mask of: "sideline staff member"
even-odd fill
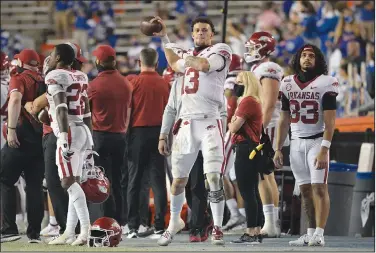
[[[15,56],[18,60],[17,70],[18,74],[12,77],[10,81],[8,100],[8,129],[7,141],[1,152],[1,160],[0,179],[2,204],[3,224],[1,232],[1,241],[14,240],[19,239],[17,226],[15,222],[16,218],[16,194],[14,185],[17,181],[23,171],[26,183],[26,190],[27,216],[29,224],[27,230],[28,242],[37,243],[41,241],[39,236],[44,212],[44,203],[42,185],[44,174],[44,165],[42,147],[42,128],[23,107],[27,102],[32,101],[37,97],[45,92],[45,86],[42,78],[38,71],[38,66],[40,63],[39,55],[33,50],[29,49],[23,49],[20,54]]]
[[[121,188],[122,169],[124,168],[124,156],[126,144],[126,134],[129,123],[131,98],[131,87],[129,83],[119,72],[116,68],[116,53],[114,49],[107,45],[100,45],[92,54],[97,57],[95,63],[99,73],[97,77],[89,83],[88,91],[88,95],[91,107],[92,115],[94,150],[99,153],[99,157],[95,156],[95,164],[103,167],[108,178],[111,184],[111,191],[109,199],[104,204],[104,216],[113,218],[120,222],[122,217],[123,199]]]
[[[155,232],[162,235],[165,225],[164,218],[166,213],[167,205],[166,175],[164,164],[164,157],[158,153],[158,142],[164,109],[167,104],[169,95],[169,85],[156,71],[158,58],[158,54],[154,49],[146,48],[140,52],[140,64],[141,72],[138,77],[134,77],[131,82],[133,87],[132,108],[131,124],[128,155],[129,162],[128,207],[128,224],[130,231],[127,238],[133,238],[137,237],[137,230],[140,224],[139,203],[139,197],[141,184],[144,172],[150,174],[150,182],[154,194],[155,212]]]

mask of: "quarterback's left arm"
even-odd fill
[[[330,92],[325,93],[322,100],[323,113],[323,117],[325,128],[322,142],[320,151],[316,158],[315,164],[317,169],[327,169],[329,166],[329,152],[331,143],[335,128],[336,108],[336,97],[339,93],[332,91],[328,91]]]
[[[279,93],[279,81],[275,79],[271,78],[263,78],[262,80],[261,78],[262,90],[262,95],[263,101],[262,106],[263,120],[263,124],[264,128],[268,128],[267,127],[270,122],[272,118],[273,113],[275,109],[276,103],[278,99]]]
[[[200,71],[206,73],[216,71],[221,71],[226,67],[227,61],[231,63],[231,58],[232,52],[228,45],[220,43],[222,44],[218,45],[215,45],[215,50],[213,50],[213,53],[206,58],[193,56],[187,56],[184,61],[185,61],[185,67],[190,67],[198,71]]]

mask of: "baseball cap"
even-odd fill
[[[40,62],[40,60],[39,56],[37,52],[31,49],[25,49],[20,52],[20,53],[15,55],[14,58],[19,60],[23,63],[34,67],[38,66]]]
[[[82,55],[82,51],[79,45],[75,43],[68,42],[64,43],[67,44],[71,46],[74,51],[75,55],[75,58],[82,63],[85,63],[89,61],[83,56]]]
[[[97,57],[98,60],[100,61],[104,61],[108,59],[108,57],[112,57],[111,56],[115,58],[116,57],[116,53],[115,48],[114,50],[111,46],[105,45],[100,45],[94,50],[92,54]]]

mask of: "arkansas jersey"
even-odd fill
[[[216,54],[220,56],[225,60],[222,68],[207,73],[196,70],[192,68],[186,68],[185,70],[182,91],[182,99],[181,118],[200,118],[205,115],[212,118],[218,118],[220,117],[218,108],[222,107],[224,100],[224,85],[231,61],[232,52],[229,46],[223,43],[219,43],[204,49],[195,56],[204,58],[208,58],[213,55]],[[187,53],[193,55],[194,50],[190,49]]]
[[[329,101],[331,96],[338,96],[338,82],[336,78],[325,75],[321,75],[310,81],[305,83],[301,83],[295,74],[284,78],[281,85],[282,99],[282,110],[290,112],[292,139],[302,137],[309,137],[324,132],[323,112],[326,108],[327,101]]]
[[[256,64],[251,67],[251,71],[255,74],[257,78],[261,81],[262,78],[271,78],[281,82],[281,81],[283,77],[283,71],[281,67],[277,64],[273,62],[264,62],[260,64]],[[280,114],[281,103],[279,99],[276,103],[274,111],[272,117],[268,126],[266,127],[273,127],[277,126]]]
[[[54,95],[61,92],[65,92],[66,94],[68,110],[68,123],[74,122],[81,123],[83,122],[84,106],[82,97],[87,95],[86,91],[88,84],[88,78],[86,74],[80,71],[60,69],[56,69],[48,73],[45,78],[45,82],[48,86],[47,94],[47,98],[49,103],[49,110],[48,112],[50,117],[51,125],[55,135],[57,136],[59,131],[58,125],[56,117],[56,106],[53,99]]]

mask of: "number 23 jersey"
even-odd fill
[[[56,69],[48,73],[45,78],[45,82],[48,87],[47,92],[47,97],[49,105],[49,114],[52,128],[56,136],[59,131],[58,123],[56,117],[56,106],[54,102],[53,96],[61,92],[65,92],[67,101],[68,111],[68,123],[75,122],[83,122],[83,117],[85,106],[84,102],[82,98],[87,96],[86,92],[88,84],[88,78],[86,74],[80,71],[72,70],[60,69]]]
[[[200,117],[203,115],[214,118],[219,118],[219,108],[223,107],[224,99],[224,85],[231,61],[232,52],[229,46],[223,43],[219,43],[206,48],[199,52],[196,56],[207,59],[215,55],[219,55],[223,61],[223,65],[218,69],[206,73],[201,71],[198,71],[190,67],[185,69],[184,78],[182,89],[182,105],[180,115],[183,118],[191,118]],[[191,49],[187,53],[193,56],[193,50]]]
[[[338,94],[338,82],[336,78],[325,75],[321,75],[308,82],[304,83],[299,81],[296,75],[292,75],[284,78],[281,85],[282,99],[282,111],[289,111],[290,115],[292,139],[302,137],[309,137],[324,132],[325,128],[324,123],[324,110],[335,110],[335,98]]]

